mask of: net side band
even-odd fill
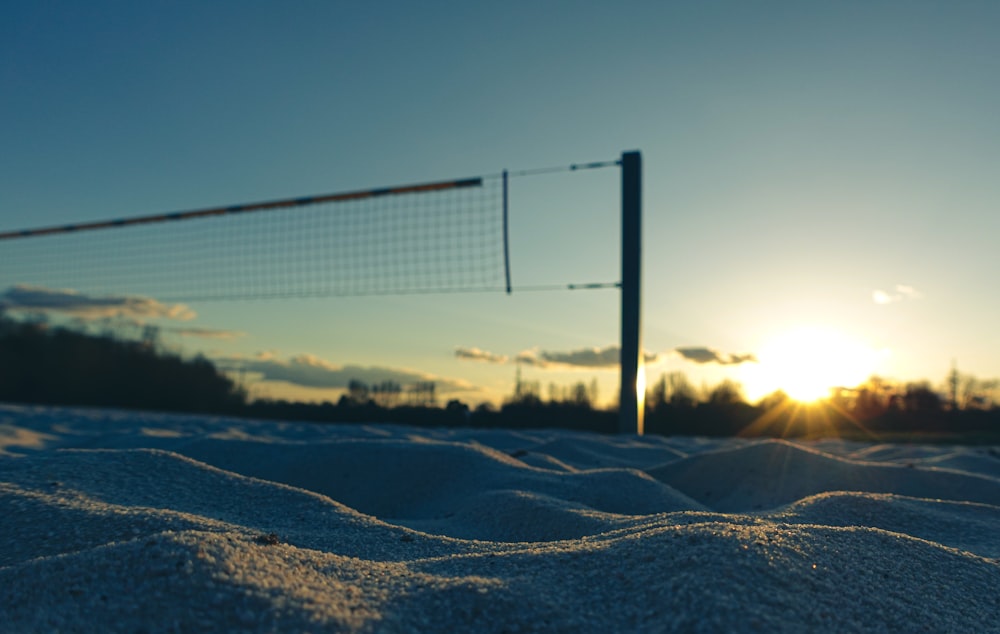
[[[322,203],[347,201],[384,196],[435,191],[482,186],[482,178],[472,178],[392,187],[285,199],[264,202],[235,205],[183,212],[178,212],[104,221],[13,231],[0,233],[0,240],[23,238],[117,227],[210,217],[231,214],[302,206]]]

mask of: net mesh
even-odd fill
[[[502,183],[499,177],[484,177],[477,185],[371,196],[258,211],[116,227],[100,230],[68,232],[0,241],[0,289],[21,286],[63,289],[94,295],[139,295],[172,301],[298,297],[319,297],[504,290]]]

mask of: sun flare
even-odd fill
[[[759,362],[750,381],[753,392],[762,396],[780,389],[793,399],[804,402],[811,402],[829,395],[832,387],[852,387],[863,382],[875,370],[876,352],[838,331],[811,327],[803,327],[781,334],[764,345],[758,355]]]

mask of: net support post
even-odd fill
[[[622,192],[621,279],[621,325],[620,372],[619,433],[643,435],[644,427],[644,411],[645,381],[641,343],[641,230],[642,206],[641,202],[642,172],[641,154],[637,151],[624,152],[621,157]]]

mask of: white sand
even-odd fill
[[[999,632],[1000,616],[1000,450],[988,448],[881,445],[826,441],[806,445],[779,441],[614,437],[556,431],[439,430],[390,425],[322,426],[100,411],[0,406],[0,632],[374,631],[379,632],[568,632],[771,631]]]

